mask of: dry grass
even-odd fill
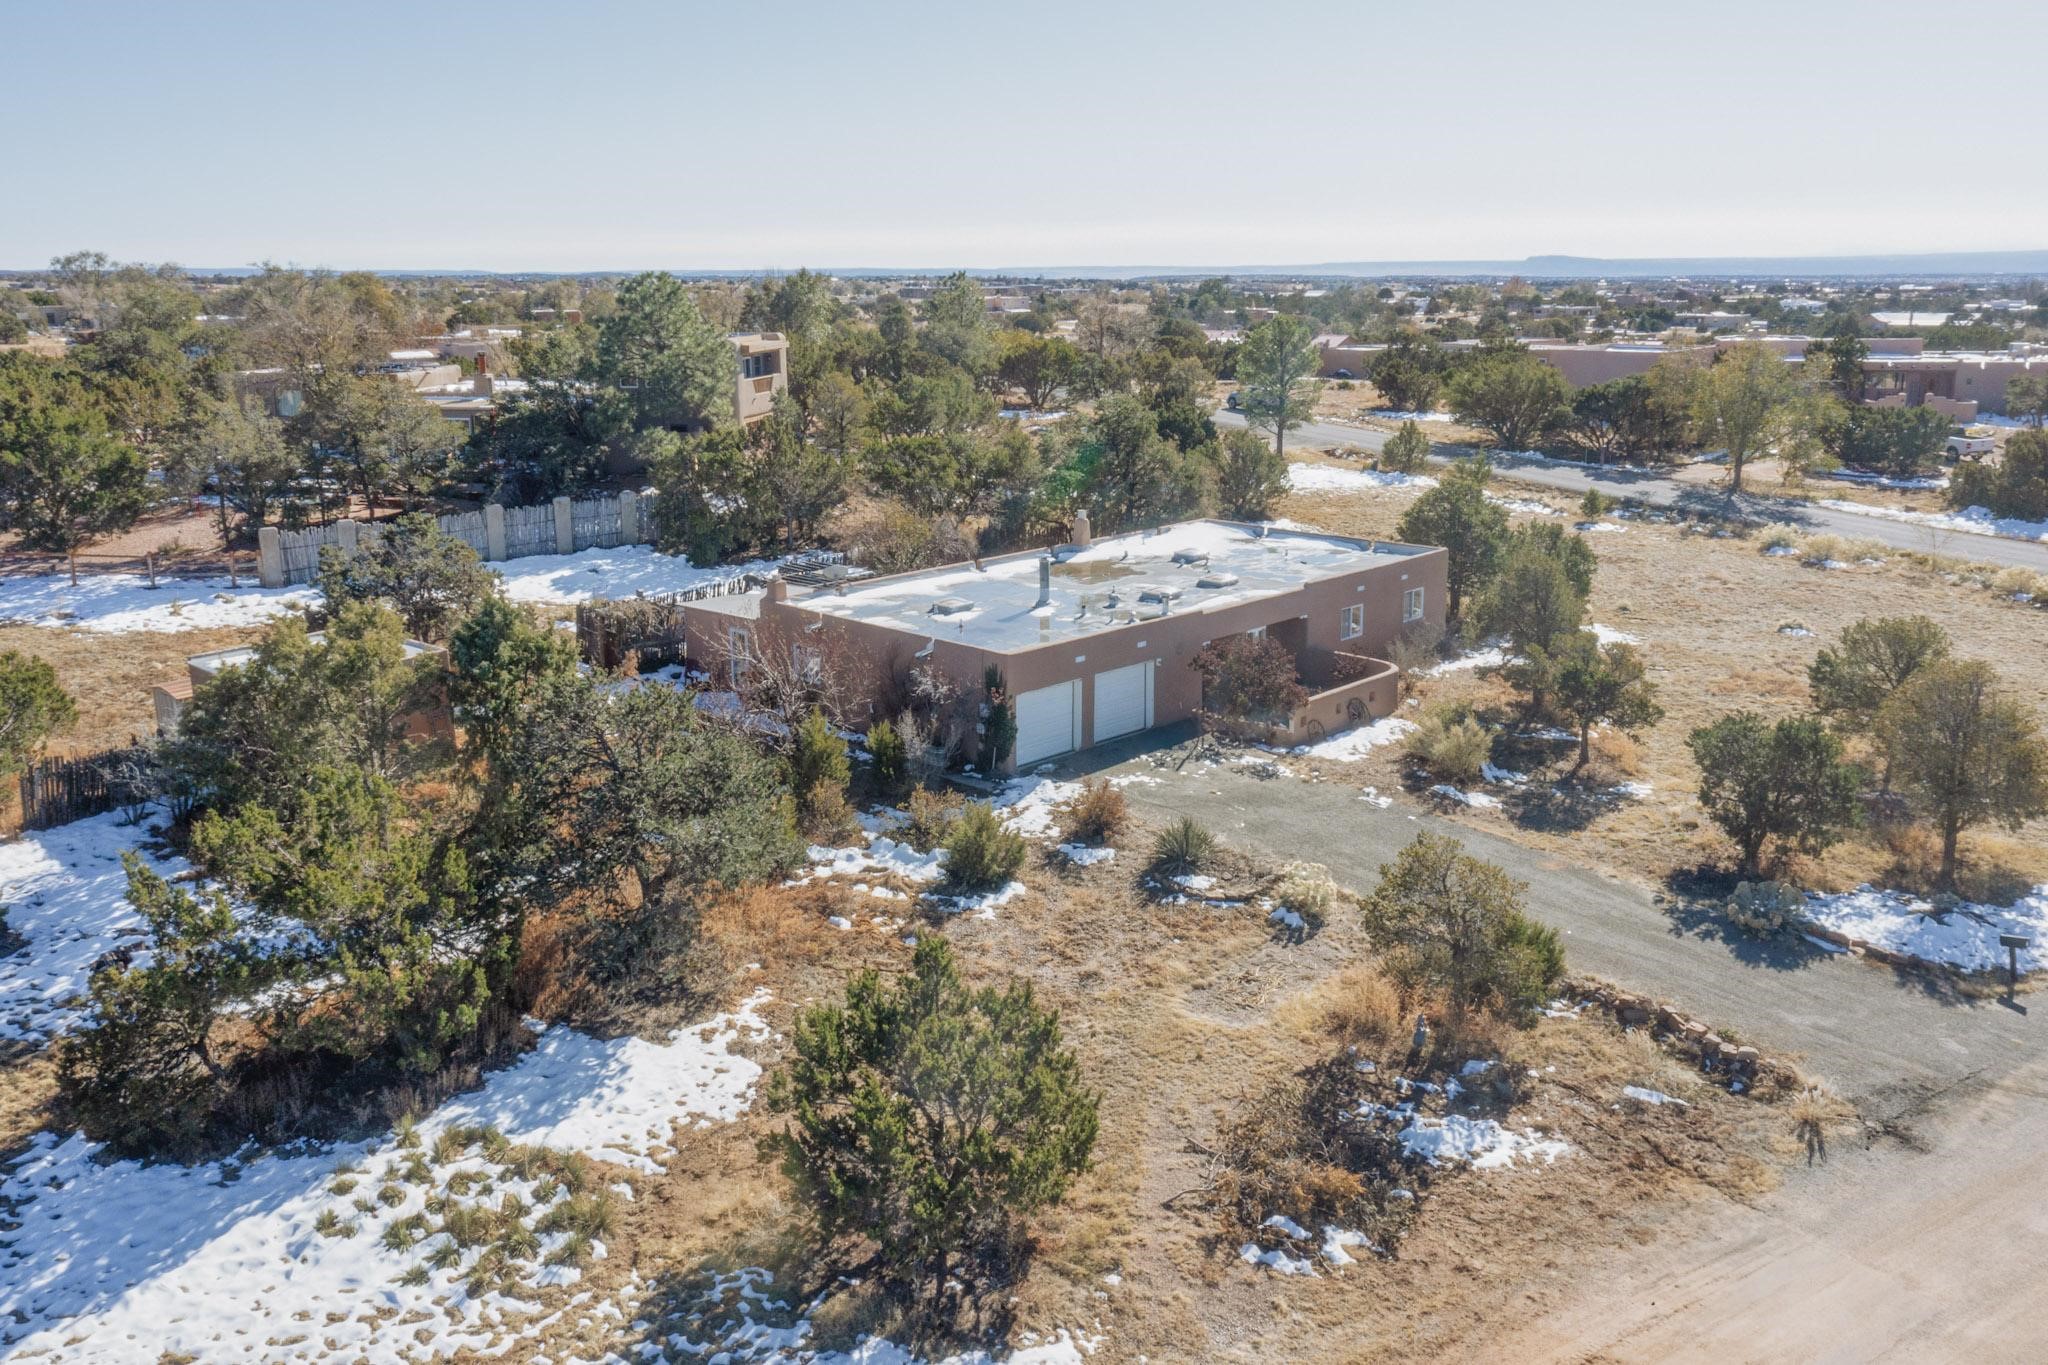
[[[262,637],[262,629],[228,628],[175,633],[93,633],[73,628],[0,625],[0,651],[14,650],[49,661],[79,709],[78,724],[52,740],[51,751],[58,754],[92,752],[125,744],[156,729],[150,687],[187,677],[186,659],[194,655],[243,644]]]
[[[1774,719],[1807,706],[1806,670],[1814,656],[1854,620],[1871,615],[1925,614],[1943,622],[1961,656],[1987,659],[2048,724],[2048,672],[2039,663],[2048,621],[2038,609],[1983,590],[1938,557],[1893,551],[1881,563],[1829,570],[1761,553],[1762,538],[1719,538],[1685,526],[1631,520],[1625,533],[1591,537],[1600,560],[1590,619],[1640,637],[1666,719],[1627,747],[1611,734],[1595,737],[1607,771],[1651,784],[1650,797],[1603,802],[1588,824],[1555,825],[1518,815],[1513,803],[1499,811],[1453,813],[1579,860],[1590,856],[1656,885],[1680,870],[1726,861],[1729,850],[1717,831],[1703,822],[1693,795],[1698,778],[1684,739],[1691,730],[1735,709],[1754,709]],[[1805,885],[1844,890],[1868,879],[1923,886],[1931,869],[1919,834],[1873,829],[1793,869]],[[1964,835],[1964,893],[2008,898],[2019,888],[2048,881],[2048,821],[2037,821],[2015,833],[1983,828]],[[1387,535],[1413,495],[1397,489],[1292,496],[1280,507],[1283,515],[1341,532]],[[1418,684],[1424,702],[1460,701],[1512,720],[1512,697],[1501,684],[1464,671]],[[1495,763],[1554,779],[1574,757],[1563,744],[1497,752]],[[1362,782],[1399,783],[1400,756],[1383,750],[1355,768]],[[1793,622],[1813,632],[1805,637],[1780,631]]]

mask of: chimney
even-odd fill
[[[1073,521],[1073,541],[1079,547],[1085,549],[1091,545],[1091,527],[1089,515],[1084,508],[1076,512]]]
[[[1042,555],[1039,560],[1039,596],[1035,607],[1042,608],[1050,605],[1051,595],[1051,578],[1052,560],[1049,555]]]
[[[488,355],[480,352],[476,358],[476,374],[473,386],[473,393],[480,397],[488,397],[494,394],[494,380],[489,371]]]

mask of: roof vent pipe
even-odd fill
[[[1076,510],[1073,520],[1072,532],[1075,545],[1083,549],[1090,548],[1092,534],[1090,517],[1086,509]]]
[[[1042,608],[1051,604],[1051,578],[1052,560],[1049,555],[1041,555],[1038,562],[1039,572],[1039,596],[1035,607]]]

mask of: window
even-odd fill
[[[749,630],[734,626],[729,629],[729,685],[736,690],[742,686],[749,669],[751,654],[751,638]]]
[[[1407,623],[1421,620],[1424,614],[1424,588],[1417,587],[1405,590],[1403,596],[1403,622]]]
[[[1259,626],[1250,629],[1245,632],[1247,638],[1255,640],[1262,639],[1266,636],[1266,626]]]
[[[1364,628],[1364,604],[1347,605],[1343,610],[1341,636],[1342,640],[1351,640],[1362,636]]]
[[[791,651],[793,669],[796,679],[807,686],[817,686],[822,683],[824,674],[822,650],[804,645],[794,645]]]
[[[778,355],[772,352],[745,356],[741,358],[741,369],[742,377],[751,379],[769,376],[777,372]]]

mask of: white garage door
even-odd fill
[[[1015,747],[1015,761],[1019,768],[1079,748],[1080,686],[1078,679],[1049,687],[1021,693],[1014,699],[1018,732]]]
[[[1097,744],[1147,728],[1151,722],[1152,684],[1153,667],[1149,662],[1097,673],[1094,679],[1094,709],[1093,742]]]

